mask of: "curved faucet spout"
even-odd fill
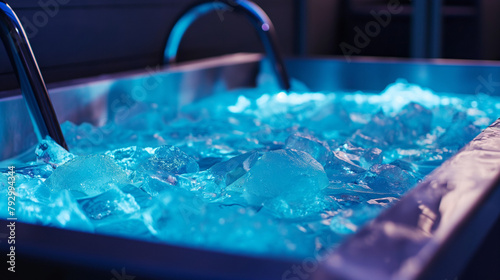
[[[17,77],[36,133],[39,141],[49,136],[60,145],[64,148],[68,149],[49,96],[37,63],[24,30],[18,18],[9,5],[0,0],[0,36],[4,44]]]
[[[267,56],[272,64],[274,71],[277,76],[281,87],[285,90],[290,90],[290,81],[282,58],[279,52],[276,33],[273,24],[265,12],[259,6],[252,2],[247,0],[210,0],[197,5],[187,10],[177,21],[171,31],[166,44],[163,63],[175,63],[181,39],[188,28],[193,22],[203,15],[213,11],[231,11],[243,14],[249,19],[256,29],[266,51]]]

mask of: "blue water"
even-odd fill
[[[67,152],[49,139],[37,145],[35,161],[16,167],[17,215],[20,221],[77,230],[247,254],[297,258],[321,253],[335,246],[385,209],[398,202],[400,197],[477,135],[500,115],[500,99],[487,96],[438,95],[427,89],[398,80],[380,94],[354,93],[263,93],[258,89],[222,92],[184,107],[174,113],[153,103],[140,104],[114,115],[104,127],[97,127],[87,124],[64,123],[62,127],[72,153]],[[7,218],[7,199],[0,201],[0,215]],[[7,180],[1,180],[1,193],[7,195]]]

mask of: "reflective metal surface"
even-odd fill
[[[332,254],[325,259],[322,272],[314,279],[364,279],[368,275],[373,279],[455,279],[500,214],[500,120],[497,120],[456,155],[441,166],[398,203],[373,221],[354,236],[345,242]]]
[[[368,57],[356,59],[354,58],[349,62],[342,58],[334,59],[317,57],[319,58],[295,58],[286,60],[286,65],[291,77],[305,83],[311,91],[361,91],[378,93],[398,79],[404,79],[410,82],[433,90],[438,93],[444,93],[477,94],[482,93],[490,95],[500,95],[500,63],[485,61],[459,60],[436,59],[428,60],[390,59],[372,58]]]
[[[5,2],[0,2],[0,35],[16,73],[27,107],[35,129],[38,140],[42,140],[47,136],[51,137],[63,147],[67,149],[67,145],[58,123],[56,114],[53,108],[44,82],[25,32],[19,20],[13,10]]]
[[[239,13],[245,15],[253,25],[259,36],[266,51],[268,59],[279,82],[282,89],[286,90],[290,90],[290,81],[280,53],[275,29],[272,22],[264,11],[257,5],[251,1],[243,0],[217,0],[215,1],[207,1],[192,7],[185,11],[172,28],[168,37],[164,53],[164,64],[170,64],[175,63],[180,43],[184,34],[192,23],[202,16],[210,12],[215,11],[219,12],[223,11],[227,11]]]

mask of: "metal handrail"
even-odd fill
[[[21,88],[35,131],[39,141],[43,140],[47,136],[49,136],[60,145],[68,151],[68,148],[63,135],[55,112],[52,105],[47,89],[23,27],[15,13],[9,5],[3,1],[0,1],[0,36],[3,42],[8,55]]]
[[[273,24],[265,12],[256,4],[251,1],[245,0],[213,0],[203,2],[192,7],[185,11],[182,15],[176,22],[169,34],[164,52],[163,64],[171,64],[176,62],[177,54],[181,40],[186,31],[192,23],[203,15],[216,10],[231,11],[243,14],[247,17],[254,26],[257,31],[266,51],[267,56],[272,64],[273,69],[277,77],[281,87],[285,90],[290,90],[290,80],[282,58],[279,51],[276,33]]]

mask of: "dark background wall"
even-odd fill
[[[45,79],[49,83],[58,81],[98,75],[108,73],[155,66],[159,63],[168,31],[181,12],[196,1],[177,0],[42,0],[28,0],[24,1],[9,1],[25,28]],[[187,33],[182,43],[179,55],[181,60],[192,59],[235,52],[258,52],[262,50],[256,35],[248,22],[243,18],[234,15],[229,12],[223,13],[212,13],[197,21]],[[268,13],[275,23],[283,50],[287,55],[292,53],[294,38],[294,6],[290,0],[262,0],[257,2]],[[0,90],[15,89],[17,85],[11,67],[4,49],[0,47]],[[46,9],[39,3],[52,3]]]
[[[26,0],[22,1],[9,1],[25,26],[45,79],[48,83],[154,66],[159,63],[168,30],[181,11],[198,0]],[[282,49],[285,55],[344,55],[339,46],[343,42],[352,44],[355,34],[354,27],[363,27],[374,18],[370,13],[387,9],[387,3],[395,0],[255,0],[269,15],[276,25]],[[500,25],[500,0],[444,0],[443,58],[500,59],[500,38],[497,31]],[[180,61],[236,52],[257,52],[262,50],[256,35],[246,20],[227,12],[222,14],[212,13],[197,21],[187,33],[181,45]],[[386,27],[357,55],[374,56],[408,57],[410,48],[411,0],[399,0],[404,6],[404,12],[393,16],[391,23]],[[17,82],[11,72],[11,67],[4,50],[0,46],[0,92],[17,88]]]

